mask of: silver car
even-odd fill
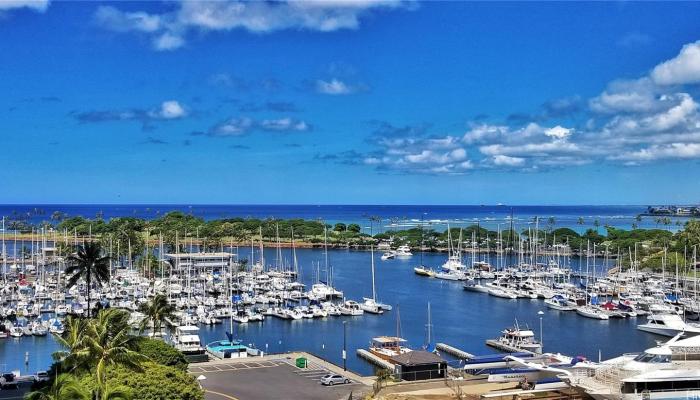
[[[327,374],[321,378],[321,384],[329,386],[333,386],[335,384],[349,384],[350,380],[347,378],[337,374]]]

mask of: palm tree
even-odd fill
[[[88,316],[92,315],[91,304],[91,287],[93,283],[101,284],[109,280],[109,256],[103,256],[100,244],[96,242],[89,242],[78,248],[77,253],[70,255],[67,259],[69,265],[65,272],[66,275],[71,275],[67,282],[67,288],[73,287],[81,278],[86,282],[87,288],[87,302]]]
[[[78,380],[76,377],[70,374],[65,373],[57,376],[51,385],[42,389],[28,393],[26,399],[27,400],[90,400],[90,394]]]
[[[65,322],[66,329],[63,335],[54,334],[56,341],[66,350],[54,352],[53,355],[54,360],[59,361],[69,370],[77,368],[81,363],[89,354],[85,348],[83,342],[85,330],[87,323],[84,319],[68,316]]]
[[[169,302],[167,297],[162,294],[158,294],[153,298],[151,302],[141,305],[139,309],[146,317],[141,321],[140,328],[141,332],[145,331],[150,321],[153,326],[153,335],[160,334],[163,321],[167,324],[168,319],[173,317],[175,309]]]
[[[132,400],[131,390],[127,387],[123,385],[112,385],[108,383],[96,394],[95,399],[98,400]]]
[[[137,370],[141,369],[140,362],[148,360],[148,358],[135,351],[137,338],[129,334],[129,325],[123,323],[123,312],[116,310],[108,309],[100,312],[96,319],[89,321],[85,330],[85,335],[83,341],[90,354],[90,360],[95,364],[96,381],[100,391],[100,395],[104,394],[107,368],[111,366],[120,365]]]

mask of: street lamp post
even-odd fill
[[[346,363],[346,327],[347,321],[343,321],[343,349],[342,353],[343,365],[343,370],[347,372]]]
[[[543,318],[544,312],[540,310],[541,311],[538,311],[540,326],[540,344],[543,349]]]

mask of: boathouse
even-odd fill
[[[189,270],[193,272],[200,272],[204,270],[214,270],[227,268],[232,264],[233,260],[234,254],[226,252],[210,252],[206,253],[177,253],[165,254],[165,259],[171,263],[176,270]]]
[[[436,354],[421,350],[416,350],[392,357],[390,361],[395,364],[395,376],[403,380],[410,381],[445,378],[447,370],[447,362],[442,358]]]

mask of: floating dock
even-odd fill
[[[474,355],[444,343],[437,343],[436,346],[437,349],[445,352],[446,353],[456,357],[460,359],[469,359],[474,358]]]
[[[501,342],[496,339],[489,339],[485,341],[486,345],[487,345],[502,351],[510,353],[522,353],[539,354],[534,352],[506,344]]]
[[[382,368],[388,369],[392,371],[394,370],[394,364],[390,363],[390,362],[379,357],[366,350],[362,349],[357,349],[357,355],[373,364]]]

